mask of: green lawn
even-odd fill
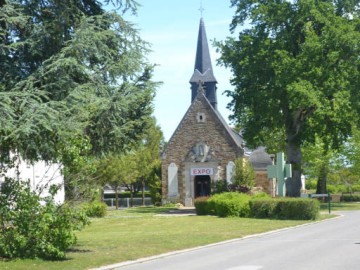
[[[331,211],[341,211],[356,210],[360,210],[360,203],[354,202],[346,202],[348,203],[342,202],[338,202],[336,203],[331,203]],[[326,203],[322,203],[321,206],[321,210],[326,211],[328,211],[328,204]]]
[[[306,223],[306,221],[287,221],[240,218],[221,218],[210,216],[157,216],[160,212],[168,211],[170,208],[135,208],[127,210],[114,210],[109,212],[105,219],[93,219],[91,225],[84,230],[78,233],[78,244],[67,253],[67,260],[59,261],[26,260],[6,261],[0,261],[0,269],[19,270],[25,270],[87,269],[158,254],[171,251],[194,247],[259,233]]]

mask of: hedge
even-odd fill
[[[272,198],[267,195],[260,194],[253,196],[241,193],[231,192],[216,194],[211,197],[200,197],[195,199],[195,207],[197,215],[215,215],[221,217],[245,217],[264,218],[277,219],[300,220],[309,220],[317,218],[320,210],[320,204],[318,200],[305,198]]]
[[[225,192],[227,193],[216,194],[210,198],[206,197],[202,197],[196,198],[194,203],[196,211],[199,215],[216,215],[220,217],[228,217],[230,216],[245,217],[249,216],[250,210],[248,201],[252,198],[250,195],[240,193],[232,192]]]
[[[252,200],[249,202],[250,212],[250,216],[256,218],[270,218],[274,216],[275,211],[277,204],[276,200],[274,199],[268,198],[270,199],[256,199]]]
[[[290,220],[307,220],[316,219],[318,216],[320,208],[320,204],[317,199],[297,198],[276,198],[274,199],[254,199],[249,202],[250,208],[250,216],[257,218],[289,219]]]
[[[207,215],[209,214],[208,207],[208,201],[209,197],[205,196],[206,197],[200,197],[196,198],[194,202],[196,213],[198,215]]]
[[[341,201],[346,202],[360,202],[360,194],[343,194],[341,197]]]

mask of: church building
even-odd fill
[[[230,178],[230,172],[233,168],[235,159],[244,155],[243,141],[239,134],[235,133],[227,124],[217,109],[217,82],[213,72],[208,43],[206,35],[204,22],[201,17],[199,29],[194,72],[190,80],[191,88],[191,104],[174,133],[170,139],[162,157],[162,195],[164,201],[180,202],[186,206],[192,206],[196,197],[210,195],[212,183],[222,180],[226,180],[226,173]]]
[[[210,196],[212,188],[217,181],[224,181],[231,182],[235,159],[245,156],[244,142],[241,136],[230,128],[217,109],[217,81],[213,72],[208,43],[203,19],[201,17],[198,36],[194,71],[190,79],[191,91],[191,104],[169,141],[162,155],[162,196],[163,202],[179,202],[186,206],[193,206],[195,198],[201,196]],[[265,163],[271,164],[271,158],[266,159],[261,165],[263,167]]]

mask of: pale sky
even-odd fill
[[[214,74],[218,82],[217,87],[218,109],[226,121],[231,112],[225,107],[231,100],[222,93],[226,90],[233,89],[229,82],[231,75],[230,71],[222,67],[216,65],[217,54],[212,44],[212,39],[223,40],[230,35],[229,26],[235,11],[230,6],[230,0],[138,0],[137,2],[142,5],[138,11],[138,16],[127,17],[140,31],[141,38],[152,44],[152,52],[148,57],[149,61],[158,65],[155,70],[154,81],[160,81],[164,83],[158,88],[155,103],[155,110],[154,114],[164,134],[165,140],[169,140],[191,103],[191,93],[189,81],[194,69],[198,31],[201,16],[200,7],[202,1],[203,12],[202,16],[204,20],[211,56]]]

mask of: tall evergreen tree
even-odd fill
[[[251,0],[231,0],[232,6],[237,8],[230,28],[234,32],[240,26],[250,26],[240,30],[238,38],[228,38],[223,42],[218,42],[217,45],[222,54],[220,63],[231,68],[234,76],[231,82],[235,87],[234,91],[228,93],[234,98],[230,106],[233,110],[233,119],[237,121],[244,130],[244,136],[251,147],[267,143],[273,132],[283,130],[288,162],[293,165],[293,177],[288,182],[287,190],[289,196],[299,196],[301,185],[301,147],[304,142],[314,142],[316,137],[320,137],[324,145],[324,153],[333,148],[338,148],[351,132],[351,123],[358,120],[360,75],[360,43],[360,24],[358,7],[359,1],[350,1],[278,0],[255,1]]]
[[[90,142],[92,154],[97,156],[114,151],[122,151],[137,143],[142,138],[142,134],[150,124],[156,85],[151,79],[153,66],[146,61],[149,45],[141,39],[138,32],[130,22],[124,20],[120,14],[128,10],[135,12],[138,4],[132,0],[121,0],[111,1],[117,8],[117,12],[107,12],[98,0],[76,0],[50,1],[26,0],[0,1],[0,116],[0,150],[3,157],[11,151],[16,151],[28,160],[61,160],[76,137]],[[110,1],[102,1],[107,5]]]

